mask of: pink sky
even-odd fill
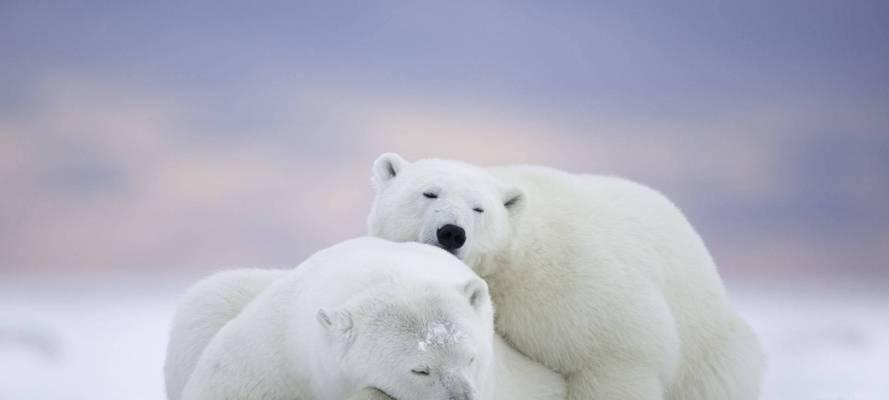
[[[391,150],[411,159],[425,157],[455,158],[481,164],[540,163],[572,171],[623,175],[658,188],[678,202],[709,243],[729,282],[801,283],[825,281],[884,286],[889,255],[889,216],[884,205],[889,195],[889,109],[884,72],[889,66],[887,25],[877,24],[883,5],[866,2],[836,10],[831,5],[806,6],[804,13],[791,2],[772,2],[767,9],[747,3],[697,8],[559,6],[555,7],[459,4],[445,10],[431,5],[390,9],[371,6],[363,11],[327,6],[192,7],[157,4],[72,8],[24,3],[6,5],[0,21],[1,50],[17,62],[0,66],[0,150],[0,275],[74,277],[193,272],[243,265],[295,265],[315,249],[362,233],[370,200],[369,167],[376,155]]]

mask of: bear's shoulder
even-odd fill
[[[649,186],[628,178],[609,174],[598,174],[574,173],[550,167],[533,165],[505,165],[488,168],[492,175],[502,183],[516,185],[531,193],[534,197],[541,196],[549,198],[577,199],[574,195],[583,195],[588,198],[599,198],[603,200],[643,202],[669,206],[674,205],[663,193]]]

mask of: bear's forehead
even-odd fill
[[[437,160],[425,160],[417,163],[411,171],[415,178],[432,182],[436,182],[478,184],[493,182],[491,177],[485,170],[471,165],[454,162]]]
[[[417,171],[412,172],[406,182],[408,186],[412,190],[427,190],[438,191],[448,194],[454,194],[479,199],[485,199],[494,196],[497,186],[496,182],[491,177],[474,173],[470,171],[462,171],[458,170],[454,171],[430,169],[422,169]]]
[[[418,337],[417,344],[417,349],[422,352],[428,351],[431,347],[441,347],[449,345],[457,344],[466,339],[467,335],[464,331],[450,321],[437,320],[428,323]]]
[[[368,306],[371,311],[371,320],[373,324],[388,327],[405,334],[414,336],[426,334],[430,327],[441,325],[452,327],[456,325],[453,321],[459,316],[465,314],[454,303],[454,296],[441,293],[425,293],[418,295],[392,296],[383,301]]]

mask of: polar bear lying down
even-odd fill
[[[292,271],[238,270],[214,275],[191,288],[176,313],[168,347],[165,371],[168,399],[205,400],[238,399],[356,400],[385,399],[473,400],[502,399],[564,400],[564,378],[513,351],[493,330],[493,312],[486,284],[457,259],[435,247],[417,244],[398,244],[371,238],[354,239],[318,252]]]
[[[422,242],[444,248],[465,262],[487,282],[497,310],[496,331],[524,355],[567,377],[567,400],[752,400],[757,398],[764,360],[756,336],[731,306],[713,260],[700,237],[673,202],[649,187],[614,177],[572,174],[540,166],[508,166],[484,168],[457,161],[432,159],[410,162],[393,153],[381,155],[373,165],[372,181],[377,193],[368,220],[369,234],[389,240]]]

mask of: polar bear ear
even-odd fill
[[[377,158],[374,162],[373,167],[372,183],[377,188],[379,188],[402,172],[404,167],[409,163],[396,153],[384,153]]]
[[[351,314],[347,311],[335,310],[329,310],[322,308],[318,310],[316,317],[319,323],[326,331],[338,335],[350,335],[353,327],[353,322]]]
[[[503,204],[511,216],[515,216],[521,213],[524,207],[526,195],[523,189],[517,186],[509,186],[502,189],[501,188]]]
[[[472,307],[479,311],[480,311],[482,307],[490,301],[488,287],[484,280],[476,278],[469,281],[463,287],[463,292]]]

